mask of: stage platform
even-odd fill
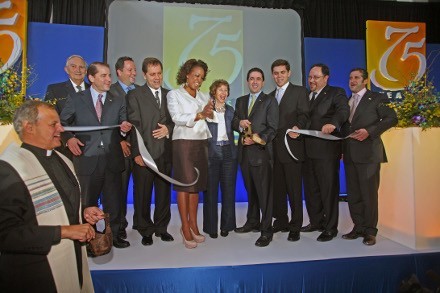
[[[206,242],[191,250],[184,247],[179,231],[180,221],[176,205],[172,204],[172,218],[168,230],[175,238],[174,242],[162,242],[158,237],[153,237],[154,245],[145,247],[141,243],[141,237],[136,230],[127,229],[130,247],[125,249],[113,249],[109,255],[88,259],[96,292],[397,292],[401,282],[416,274],[423,285],[432,288],[438,285],[425,274],[430,270],[440,273],[440,248],[427,251],[417,251],[378,235],[376,245],[369,247],[362,244],[362,238],[354,240],[343,240],[341,235],[350,231],[352,226],[346,202],[340,202],[339,234],[334,240],[324,243],[316,241],[319,232],[301,233],[301,239],[295,243],[287,241],[288,233],[276,233],[269,247],[261,248],[254,245],[260,233],[239,234],[232,232],[225,238],[212,239],[207,235]],[[246,215],[247,203],[237,203],[237,226],[244,225]],[[202,229],[202,205],[199,205],[199,228]],[[127,218],[131,224],[133,210],[130,204]],[[305,211],[304,224],[309,222]]]

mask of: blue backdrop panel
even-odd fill
[[[104,49],[104,27],[99,27],[38,23],[28,23],[28,65],[33,68],[36,80],[27,90],[27,94],[33,97],[39,98],[43,98],[48,84],[59,82],[67,80],[67,75],[64,70],[66,59],[71,55],[81,55],[89,64],[94,61],[102,61]]]
[[[423,254],[367,257],[298,262],[235,266],[159,269],[138,270],[98,271],[92,271],[92,278],[96,292],[397,292],[402,281],[408,279],[412,274],[416,274],[421,284],[433,290],[437,285],[425,275],[428,270],[440,272],[440,253],[427,253]]]
[[[338,86],[344,88],[348,95],[349,91],[348,81],[350,69],[357,67],[366,67],[365,42],[361,40],[330,39],[318,38],[305,38],[304,42],[305,46],[305,76],[307,77],[311,66],[316,63],[323,63],[329,66],[330,70],[330,74],[329,85]]]

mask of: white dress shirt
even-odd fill
[[[205,120],[194,121],[198,112],[202,112],[204,107],[209,101],[209,96],[198,91],[194,99],[183,87],[183,85],[177,89],[169,91],[167,95],[167,101],[168,109],[172,119],[175,124],[172,137],[173,140],[181,139],[200,140],[211,138],[212,136]],[[216,115],[213,120],[206,119],[213,122],[217,122]]]
[[[225,112],[219,113],[221,112],[217,112],[213,113],[215,114],[218,120],[218,128],[217,141],[228,141],[228,138],[226,128],[225,116]]]

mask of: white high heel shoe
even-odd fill
[[[190,227],[190,231],[195,242],[200,243],[204,242],[205,240],[205,236],[201,234],[200,235],[196,235]]]
[[[196,241],[192,240],[186,240],[184,235],[182,229],[180,229],[180,232],[182,236],[183,242],[186,248],[191,249],[196,248],[197,246],[197,245]]]

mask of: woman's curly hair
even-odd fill
[[[203,61],[199,59],[200,60],[192,59],[188,59],[179,69],[176,79],[178,86],[187,82],[187,78],[186,77],[191,71],[194,67],[200,67],[204,70],[205,74],[203,81],[205,80],[208,73],[208,65]]]

